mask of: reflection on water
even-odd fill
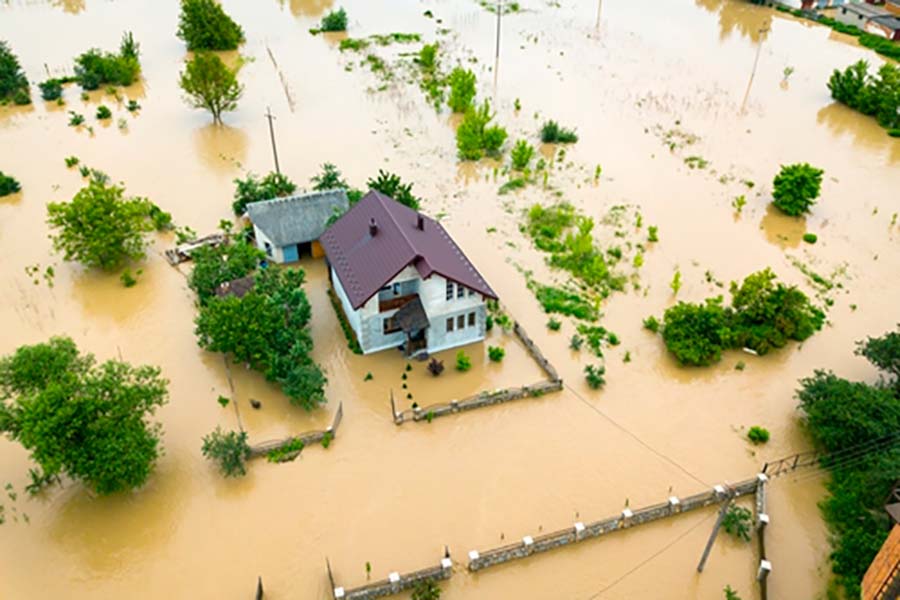
[[[795,217],[787,215],[770,203],[766,207],[766,211],[758,226],[764,231],[767,241],[778,246],[783,249],[794,248],[799,246],[806,231],[806,216]]]
[[[900,162],[900,139],[893,138],[887,135],[886,130],[880,126],[874,118],[862,114],[838,102],[833,102],[817,111],[817,122],[824,125],[836,136],[851,136],[854,144],[863,149],[879,151],[887,150],[887,158],[890,163]]]
[[[62,9],[65,13],[74,14],[78,14],[85,10],[86,6],[86,0],[50,0],[50,5]]]
[[[248,136],[242,129],[211,123],[193,131],[193,138],[197,155],[206,167],[219,174],[230,174],[246,162],[247,147],[249,142]]]
[[[283,7],[287,4],[291,13],[295,16],[301,16],[316,17],[322,15],[328,9],[332,7],[334,0],[278,0],[279,5]]]
[[[695,0],[696,4],[710,12],[718,12],[719,16],[720,39],[725,40],[736,31],[743,37],[749,38],[752,42],[757,43],[765,40],[772,23],[772,13],[748,2],[731,0]]]

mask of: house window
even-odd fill
[[[389,334],[394,333],[401,330],[396,321],[393,317],[388,317],[383,320],[383,334]]]
[[[471,311],[468,315],[468,326],[470,327],[474,327],[476,323],[476,313]]]
[[[446,283],[446,300],[449,301],[453,299],[453,292],[454,294],[453,286],[454,286],[453,282],[448,280]]]
[[[272,247],[270,243],[268,242],[264,242],[265,252],[267,256],[271,257],[273,256]]]
[[[451,317],[446,320],[446,331],[449,332],[453,332],[454,330],[454,319]]]
[[[474,290],[470,289],[468,291],[468,296],[472,297],[475,293]]]
[[[457,298],[464,298],[466,292],[466,288],[460,285],[457,285]]]
[[[457,323],[456,321],[457,329],[461,330],[465,328],[465,316],[463,315],[458,315],[457,318]]]
[[[400,283],[394,283],[392,287],[392,292],[394,296],[399,296],[401,288]]]

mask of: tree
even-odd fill
[[[456,135],[458,152],[459,157],[464,160],[479,160],[486,154],[490,156],[497,156],[507,136],[506,130],[499,126],[488,126],[494,115],[491,111],[489,102],[485,101],[481,106],[468,108],[462,121],[457,129]]]
[[[824,171],[806,163],[783,166],[773,182],[774,187],[773,194],[774,200],[773,204],[783,212],[791,216],[799,216],[809,211],[820,193],[822,178]]]
[[[11,355],[0,359],[0,430],[28,450],[42,472],[37,478],[47,482],[62,474],[80,480],[98,494],[103,495],[139,487],[146,482],[160,453],[161,426],[147,420],[167,399],[167,381],[161,378],[159,368],[147,366],[134,367],[124,362],[111,360],[99,365],[91,354],[80,354],[75,344],[70,338],[52,338],[48,343],[20,347]]]
[[[216,51],[236,49],[244,39],[243,29],[227,15],[219,4],[214,0],[182,0],[177,37],[186,42],[189,51],[209,50]]]
[[[224,476],[229,477],[237,477],[246,475],[246,461],[250,455],[250,448],[248,442],[248,434],[244,431],[238,431],[223,432],[218,426],[215,430],[203,438],[202,453],[206,458],[215,461]]]
[[[326,191],[336,189],[348,189],[349,185],[342,177],[340,170],[332,163],[325,163],[322,167],[322,172],[312,177],[311,181],[313,184],[313,190],[318,191]]]
[[[856,353],[865,357],[874,365],[894,378],[893,385],[900,385],[900,324],[897,331],[889,332],[878,338],[869,337],[865,341],[858,344]]]
[[[188,62],[185,71],[181,73],[180,86],[186,94],[185,101],[193,107],[210,110],[215,123],[222,123],[221,114],[226,111],[234,111],[237,107],[237,103],[243,93],[243,86],[237,81],[236,72],[228,68],[217,55],[205,52],[199,52]]]
[[[434,580],[428,579],[417,582],[414,588],[411,596],[411,600],[439,600],[441,595],[441,590],[435,582]]]
[[[64,252],[64,260],[76,260],[89,267],[98,267],[107,271],[115,270],[129,260],[138,260],[144,257],[145,233],[153,230],[154,226],[150,216],[153,204],[143,198],[124,198],[124,187],[107,185],[102,178],[95,178],[78,192],[69,203],[51,203],[47,205],[49,225],[58,231],[51,237],[55,250]]]
[[[722,351],[731,346],[730,311],[722,306],[722,296],[708,300],[703,304],[696,304],[681,302],[665,311],[662,336],[668,350],[673,353],[680,363],[687,365],[704,366],[718,362],[721,358]]]
[[[140,73],[139,52],[139,45],[135,42],[131,33],[126,31],[121,41],[119,53],[104,52],[94,48],[76,57],[74,71],[77,80],[84,90],[94,90],[105,84],[120,85],[124,86],[131,85],[137,78]]]
[[[748,542],[751,540],[752,520],[752,514],[749,509],[739,506],[732,502],[729,506],[722,522],[723,529],[729,534],[738,539]]]
[[[398,175],[379,169],[377,178],[371,178],[367,181],[367,185],[370,189],[378,191],[392,198],[398,202],[414,210],[418,209],[420,205],[421,199],[412,194],[411,190],[414,184],[410,183],[404,184]]]
[[[460,67],[455,67],[447,79],[451,89],[448,104],[453,112],[458,113],[464,113],[472,107],[476,92],[476,76],[471,70],[467,70]]]
[[[296,185],[286,176],[280,173],[271,172],[261,179],[249,172],[245,180],[235,179],[236,188],[232,208],[235,215],[240,216],[246,212],[246,206],[251,203],[291,195],[296,189]]]
[[[0,103],[11,99],[17,104],[30,104],[29,82],[16,56],[5,41],[0,41]]]
[[[18,192],[21,188],[19,182],[11,176],[6,175],[0,170],[0,197],[12,194]]]
[[[218,246],[206,246],[196,249],[192,254],[194,267],[188,281],[189,286],[197,293],[200,304],[204,304],[215,295],[217,288],[222,284],[245,276],[252,272],[265,257],[264,253],[254,246],[242,240],[229,240]]]

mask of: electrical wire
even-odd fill
[[[577,398],[588,407],[605,419],[618,429],[631,437],[648,450],[659,457],[673,465],[691,478],[707,488],[713,487],[712,485],[704,481],[692,473],[686,468],[673,459],[657,450],[644,441],[638,436],[617,422],[586,399],[568,384],[564,384],[567,389]]]

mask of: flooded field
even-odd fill
[[[850,38],[737,0],[571,1],[523,0],[521,12],[503,17],[499,65],[494,69],[496,17],[473,0],[420,1],[222,0],[226,9],[245,29],[244,99],[220,128],[182,102],[177,76],[188,53],[175,35],[178,9],[175,0],[0,0],[0,39],[9,41],[33,84],[70,69],[74,57],[92,46],[113,50],[126,29],[141,43],[143,81],[120,92],[143,106],[134,116],[101,89],[82,101],[77,87],[67,87],[65,108],[36,99],[32,107],[0,107],[0,169],[21,181],[23,192],[0,199],[0,354],[62,334],[99,357],[160,366],[170,382],[170,402],[159,413],[166,451],[145,489],[100,499],[70,481],[31,500],[22,492],[13,505],[24,517],[0,526],[0,598],[249,598],[260,575],[270,599],[329,598],[326,556],[340,585],[362,585],[369,561],[374,579],[436,563],[447,544],[458,564],[444,599],[720,598],[727,583],[747,598],[755,597],[756,548],[720,536],[702,576],[695,569],[716,512],[702,511],[474,575],[465,573],[465,553],[651,503],[753,476],[765,461],[808,449],[795,409],[796,381],[823,367],[849,378],[872,379],[875,372],[853,352],[854,341],[892,329],[900,318],[900,227],[890,221],[900,209],[900,145],[872,120],[832,102],[825,84],[831,71],[863,58],[876,65],[883,61]],[[562,392],[425,423],[392,424],[388,397],[400,390],[405,361],[395,352],[362,357],[350,353],[326,294],[327,274],[323,262],[306,261],[316,358],[328,372],[327,406],[305,414],[256,374],[232,366],[236,400],[252,442],[325,427],[343,402],[344,422],[331,448],[310,447],[294,462],[278,466],[257,460],[241,480],[224,480],[200,454],[201,437],[217,427],[237,428],[235,412],[215,402],[231,392],[222,357],[199,350],[193,332],[194,296],[185,283],[189,267],[171,268],[161,255],[174,236],[157,235],[137,286],[126,290],[115,275],[100,275],[59,259],[47,238],[46,203],[70,199],[83,182],[62,160],[72,154],[172,213],[176,223],[209,234],[230,212],[234,178],[273,169],[265,108],[274,112],[281,169],[301,186],[330,161],[357,187],[383,167],[414,183],[426,213],[438,217],[568,383]],[[539,184],[499,197],[495,162],[459,163],[450,113],[434,111],[417,85],[399,76],[385,87],[352,53],[340,53],[337,38],[309,34],[325,11],[345,5],[352,36],[418,31],[426,42],[439,38],[447,65],[463,59],[479,76],[479,98],[491,98],[511,141],[526,136],[536,143],[539,124],[548,117],[577,128],[580,137],[549,177],[561,196],[598,221],[613,205],[626,204],[659,228],[660,241],[647,249],[638,291],[615,294],[603,305],[603,323],[623,340],[606,352],[607,386],[592,392],[581,374],[588,357],[568,350],[573,324],[551,333],[522,272],[551,277],[542,256],[518,230],[523,209],[558,199]],[[781,278],[811,290],[797,263],[841,278],[824,331],[763,358],[729,352],[717,367],[681,369],[640,322],[675,302],[668,284],[677,268],[685,282],[677,298],[694,301],[719,293],[705,273],[727,283],[770,265]],[[816,506],[823,493],[822,478],[803,475],[778,479],[770,488],[770,598],[822,598],[829,573],[826,532]],[[434,380],[415,362],[408,390],[422,404],[541,379],[541,372],[512,338],[495,329],[487,343],[508,348],[501,366],[480,359],[484,348],[472,346],[476,366],[465,375],[452,371],[453,352],[445,352],[446,375]],[[804,221],[770,211],[771,181],[781,163],[808,162],[826,170],[821,199]],[[4,439],[0,443],[0,483],[22,491],[30,464],[24,449]],[[92,115],[101,102],[113,107],[112,124],[77,130],[67,126],[69,109]],[[768,445],[752,448],[743,433],[757,423],[773,432]],[[690,147],[669,149],[665,136],[676,130],[697,139]],[[34,265],[56,269],[52,286],[25,273]],[[710,162],[705,169],[690,169],[683,160],[693,154]],[[737,215],[731,201],[742,193],[748,202]],[[819,234],[817,245],[801,243],[806,231]]]

